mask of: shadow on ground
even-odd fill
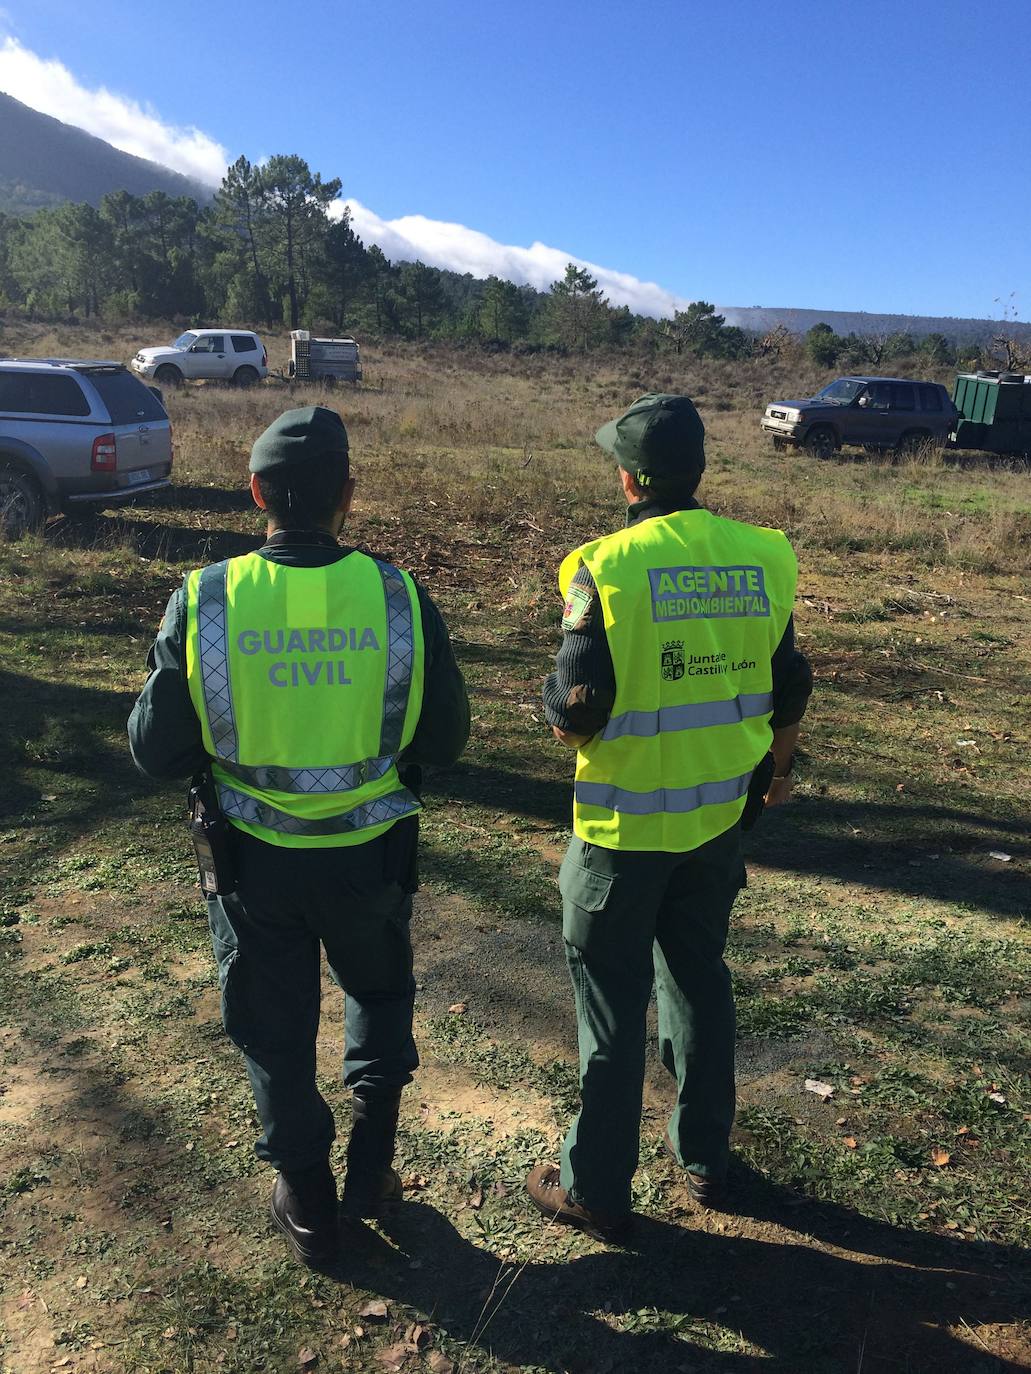
[[[1017,1330],[994,1335],[991,1343],[1005,1358],[987,1353],[969,1327],[1023,1321],[1028,1311],[1026,1252],[987,1247],[976,1255],[948,1242],[865,1221],[842,1208],[819,1206],[781,1197],[757,1176],[744,1195],[745,1211],[771,1218],[762,1239],[718,1234],[639,1217],[633,1250],[592,1250],[564,1263],[530,1262],[520,1272],[463,1238],[444,1216],[428,1205],[408,1202],[380,1234],[348,1222],[340,1278],[427,1314],[452,1337],[518,1366],[574,1374],[630,1374],[637,1371],[717,1371],[721,1374],[762,1368],[819,1374],[850,1370],[987,1374],[991,1371],[1028,1369],[1031,1350]],[[701,1323],[731,1329],[765,1353],[761,1356],[708,1349]],[[825,1236],[853,1253],[832,1252],[811,1243]],[[870,1265],[862,1256],[876,1256],[884,1262]]]
[[[1028,914],[1028,889],[1025,873],[991,861],[990,851],[997,848],[1017,859],[1031,857],[1031,828],[1019,815],[1004,820],[972,805],[964,807],[925,799],[826,801],[814,796],[797,796],[789,806],[768,812],[745,838],[746,859],[771,867],[948,903],[962,902],[998,916],[1019,917]],[[511,812],[562,829],[570,826],[572,785],[570,780],[523,775],[499,767],[463,762],[435,776],[435,788],[446,796]],[[850,782],[860,790],[877,788],[879,781],[853,773]]]
[[[48,543],[59,548],[84,549],[127,548],[140,557],[193,564],[197,566],[252,552],[261,546],[264,536],[256,530],[253,534],[229,529],[216,529],[171,523],[166,520],[152,521],[133,519],[130,514],[111,514],[78,519],[59,518],[46,526],[44,533]],[[198,504],[197,510],[207,512],[211,506]]]

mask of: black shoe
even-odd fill
[[[684,1175],[691,1198],[701,1206],[714,1210],[727,1210],[727,1188],[725,1178],[714,1178],[696,1174],[684,1169]],[[663,1139],[663,1147],[668,1157],[683,1170],[667,1130]]]
[[[335,1179],[327,1161],[305,1170],[279,1173],[273,1189],[270,1205],[272,1221],[290,1242],[298,1259],[311,1268],[321,1268],[335,1263],[338,1252],[338,1209]]]
[[[376,1218],[401,1201],[403,1194],[402,1180],[392,1166],[400,1101],[400,1093],[387,1098],[354,1097],[352,1128],[347,1150],[347,1169],[342,1198],[342,1208],[345,1215],[351,1217]]]

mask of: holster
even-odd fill
[[[746,831],[752,829],[763,812],[765,805],[765,797],[775,772],[775,761],[772,753],[767,753],[754,770],[747,792],[745,805],[741,818],[741,829]]]
[[[398,883],[406,894],[414,894],[419,886],[418,856],[419,816],[415,814],[397,821],[384,836],[384,852],[383,875],[385,880]]]
[[[417,891],[419,886],[418,851],[419,829],[419,816],[417,812],[396,822],[384,836],[384,853],[383,876],[386,881],[399,883],[404,893],[411,895]],[[422,769],[415,765],[403,765],[399,770],[399,780],[417,799],[421,799],[422,781]]]
[[[188,794],[189,828],[197,863],[200,889],[205,897],[224,896],[235,891],[237,884],[236,872],[231,843],[231,828],[219,806],[217,790],[209,772],[205,770],[194,777]]]

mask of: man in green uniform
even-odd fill
[[[526,1180],[530,1197],[544,1214],[613,1242],[626,1238],[631,1220],[631,1183],[638,1161],[648,1001],[655,982],[662,1059],[678,1086],[664,1145],[684,1170],[692,1196],[705,1206],[721,1204],[735,1104],[733,994],[723,955],[732,905],[744,879],[739,830],[748,795],[771,806],[787,799],[794,746],[811,687],[811,672],[793,642],[796,560],[784,533],[713,516],[693,499],[704,468],[704,427],[689,397],[648,394],[597,433],[597,443],[616,458],[629,511],[625,530],[583,545],[561,565],[564,641],[544,691],[546,718],[561,742],[578,750],[574,796],[574,834],[560,871],[564,938],[578,1017],[582,1107],[565,1140],[560,1165],[540,1165]]]
[[[337,1253],[337,1195],[328,1155],[336,1132],[331,1111],[316,1087],[315,1056],[320,1004],[320,943],[346,999],[345,1083],[354,1096],[343,1198],[344,1212],[368,1217],[402,1194],[392,1163],[400,1097],[419,1061],[412,1035],[414,988],[409,923],[415,885],[420,765],[453,763],[467,742],[468,701],[443,620],[430,598],[405,572],[337,542],[354,493],[345,427],[336,412],[318,406],[287,411],[258,438],[251,453],[251,493],[268,520],[267,541],[258,551],[192,572],[171,599],[148,661],[150,675],[129,719],[130,748],[139,769],[160,780],[206,771],[227,825],[230,878],[209,901],[209,923],[219,969],[225,1030],[243,1052],[263,1129],[255,1152],[279,1171],[271,1201],[272,1218],[305,1264],[330,1264]]]

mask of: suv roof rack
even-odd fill
[[[56,366],[66,366],[80,371],[117,370],[125,370],[124,364],[115,360],[89,359],[83,360],[64,358],[50,358],[41,360]]]
[[[65,367],[81,371],[118,370],[125,370],[125,365],[117,360],[87,360],[64,358],[9,357],[0,359],[0,364],[27,367],[37,367],[44,366]]]

